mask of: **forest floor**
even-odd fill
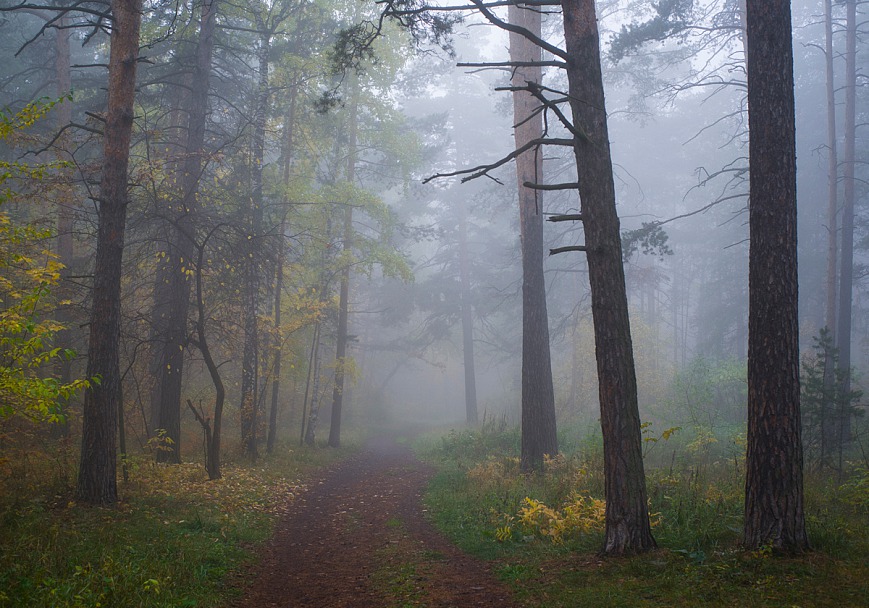
[[[422,496],[435,470],[417,459],[411,450],[388,437],[370,440],[361,452],[324,471],[307,485],[307,489],[295,498],[256,565],[244,575],[242,597],[232,605],[237,608],[296,607],[403,608],[413,606],[448,608],[494,607],[509,608],[516,605],[504,585],[495,580],[489,565],[467,555],[450,543],[428,522]]]

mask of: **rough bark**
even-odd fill
[[[570,101],[576,135],[574,148],[580,185],[581,211],[585,234],[594,327],[604,453],[606,509],[606,527],[603,554],[617,554],[644,551],[657,546],[651,534],[641,444],[641,435],[636,383],[621,246],[619,220],[617,215],[600,58],[599,37],[593,0],[562,0]]]
[[[518,185],[523,279],[523,311],[521,433],[521,468],[526,471],[542,469],[545,455],[554,455],[558,453],[553,385],[552,380],[548,321],[543,263],[544,257],[542,191],[529,188],[523,184],[542,182],[542,149],[533,148],[516,157],[516,169]],[[519,149],[531,141],[542,137],[543,123],[538,104],[532,94],[526,91],[513,91],[515,147]],[[514,62],[538,62],[541,58],[541,49],[521,34],[510,32],[510,59]],[[540,36],[541,20],[539,10],[532,8],[524,8],[522,4],[508,6],[508,21]],[[530,83],[541,84],[543,70],[538,66],[514,68],[512,83],[514,87],[526,87]]]
[[[127,206],[128,202],[127,183],[130,143],[134,116],[133,109],[141,16],[141,0],[113,0],[111,5],[113,17],[109,64],[108,101],[104,135],[104,155],[99,194],[99,219],[94,274],[87,371],[87,378],[99,378],[99,384],[95,383],[85,391],[82,422],[82,446],[76,496],[79,501],[90,504],[111,504],[117,502],[116,454],[117,413],[121,390],[119,367],[120,315],[121,303],[121,271]]]
[[[747,64],[749,121],[750,203],[748,402],[748,421],[744,534],[745,547],[754,548],[769,545],[778,549],[799,551],[808,547],[804,521],[800,411],[796,205],[796,182],[793,59],[790,8],[789,0],[748,0]]]
[[[467,239],[467,210],[463,204],[459,204],[459,222],[458,229],[460,280],[461,288],[461,315],[462,323],[464,382],[466,411],[466,422],[471,425],[476,425],[479,421],[477,402],[474,350],[473,311],[470,276],[470,260]]]

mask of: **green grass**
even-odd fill
[[[828,479],[806,478],[806,506],[808,531],[814,550],[801,556],[778,556],[765,551],[747,552],[739,548],[742,520],[742,463],[731,460],[693,462],[688,454],[676,466],[646,471],[656,539],[661,548],[649,554],[625,558],[601,558],[597,554],[602,542],[602,532],[596,528],[565,533],[562,543],[553,543],[536,527],[521,524],[520,510],[526,495],[557,509],[568,500],[572,490],[599,497],[603,494],[599,454],[589,445],[577,444],[577,452],[552,462],[546,475],[522,476],[516,469],[511,433],[505,438],[479,437],[493,431],[486,430],[451,434],[439,440],[430,437],[416,444],[420,454],[440,468],[425,497],[433,522],[465,551],[492,562],[494,571],[526,606],[544,608],[599,606],[670,606],[799,607],[865,605],[869,594],[869,492],[859,470],[851,480],[840,485]],[[454,456],[454,449],[474,440],[489,447],[489,451],[477,450]],[[506,525],[512,530],[508,539],[499,540],[496,531]]]
[[[70,488],[40,485],[38,472],[30,472],[30,485],[7,479],[0,500],[0,607],[211,607],[221,605],[238,592],[230,575],[254,560],[256,547],[270,536],[275,522],[303,478],[317,468],[344,456],[348,450],[292,449],[283,446],[275,455],[262,460],[256,466],[226,465],[222,480],[208,481],[200,464],[158,466],[143,458],[131,461],[131,482],[120,485],[121,503],[113,508],[89,508],[73,503]]]

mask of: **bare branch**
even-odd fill
[[[579,182],[552,184],[542,184],[530,182],[524,182],[523,186],[531,189],[548,191],[563,190],[574,190],[579,188]],[[550,218],[550,221],[561,221],[559,220],[554,220]],[[556,218],[560,216],[552,216]]]
[[[584,246],[566,246],[562,247],[550,249],[549,255],[556,255],[561,253],[570,252],[586,252],[587,248]]]
[[[470,0],[483,16],[491,23],[504,30],[521,35],[548,52],[567,61],[569,55],[562,49],[545,41],[525,28],[514,25],[504,21],[493,14],[482,0]]]
[[[527,143],[499,160],[491,164],[481,165],[472,168],[446,173],[441,173],[430,176],[423,180],[423,184],[438,178],[451,177],[465,175],[462,179],[462,183],[484,176],[491,177],[486,175],[491,171],[509,162],[530,149],[545,145],[574,146],[574,140],[563,138],[544,138],[531,140]]]

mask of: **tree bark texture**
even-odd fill
[[[804,523],[799,373],[796,182],[793,59],[790,8],[789,0],[747,0],[747,62],[749,119],[750,205],[748,403],[748,423],[745,498],[744,543],[750,549],[766,545],[785,550],[804,550],[808,545]]]
[[[534,148],[517,157],[516,168],[518,185],[523,278],[523,311],[521,433],[521,466],[523,470],[542,470],[545,455],[556,455],[558,450],[547,309],[543,264],[544,258],[542,192],[523,186],[527,182],[538,183],[542,181],[542,149]],[[519,148],[542,136],[543,124],[538,102],[528,91],[513,91],[515,147]],[[541,59],[541,49],[521,34],[510,32],[510,60],[516,62],[535,62]],[[508,6],[508,21],[540,36],[541,22],[539,10],[521,5]],[[513,87],[525,87],[530,83],[541,84],[543,70],[537,66],[514,68],[512,80]]]
[[[104,136],[104,156],[100,187],[99,218],[86,377],[100,380],[85,391],[82,424],[82,446],[76,496],[79,501],[90,504],[111,504],[117,502],[116,455],[117,414],[121,391],[119,364],[121,270],[128,199],[127,182],[130,143],[134,116],[133,110],[141,17],[141,0],[112,0],[112,27],[109,66],[108,99]]]
[[[258,457],[257,443],[259,343],[258,327],[259,307],[261,240],[263,216],[263,172],[266,114],[269,95],[269,66],[270,36],[264,32],[260,38],[258,53],[258,84],[253,129],[251,168],[251,192],[246,249],[243,323],[244,327],[241,398],[241,426],[243,451],[253,461]]]
[[[856,0],[846,0],[846,17],[845,82],[843,87],[845,92],[843,166],[843,197],[841,247],[841,270],[839,285],[839,310],[836,343],[839,350],[839,365],[843,373],[843,380],[840,390],[843,397],[840,403],[849,403],[850,386],[853,273],[855,182],[856,150],[856,90],[857,86],[856,53],[857,22],[856,17]],[[850,412],[843,408],[838,414],[838,426],[837,449],[839,460],[838,468],[841,470],[842,455],[850,441]]]
[[[458,210],[459,216],[458,233],[461,300],[461,312],[462,326],[464,379],[466,414],[466,422],[471,425],[477,425],[479,420],[477,400],[474,350],[473,309],[470,275],[470,258],[467,239],[467,227],[468,223],[467,210],[462,202]]]
[[[588,264],[595,340],[604,453],[606,509],[606,527],[603,554],[619,554],[644,551],[657,546],[651,534],[643,461],[637,390],[622,255],[619,220],[617,215],[600,58],[599,37],[593,0],[562,0],[570,101],[575,130],[575,152]]]

